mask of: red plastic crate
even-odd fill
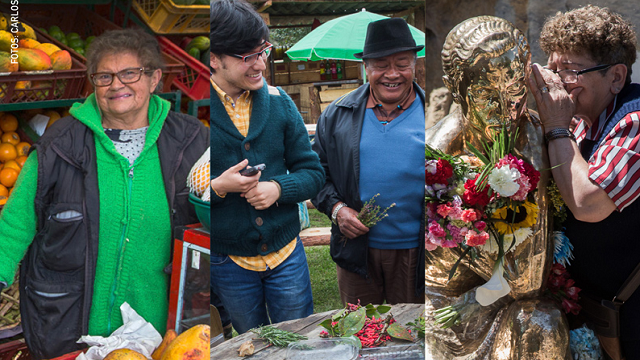
[[[30,353],[23,339],[15,340],[4,344],[0,344],[0,360],[31,360]]]
[[[160,44],[162,51],[171,55],[186,65],[184,71],[173,80],[173,85],[180,90],[188,97],[193,100],[199,100],[209,98],[210,94],[209,76],[210,72],[208,67],[188,54],[178,46],[165,37],[161,36],[156,36]]]

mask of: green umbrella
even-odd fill
[[[327,22],[309,33],[286,52],[287,56],[293,60],[311,60],[336,59],[340,60],[361,61],[361,59],[355,58],[353,54],[363,51],[368,24],[371,22],[387,18],[386,16],[380,15],[363,10],[353,14],[340,17]],[[415,40],[417,45],[425,45],[425,33],[410,25],[409,26],[412,34]],[[425,57],[425,48],[418,52],[418,57]]]

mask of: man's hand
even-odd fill
[[[261,173],[260,171],[255,175],[249,177],[240,175],[239,171],[247,167],[248,165],[248,160],[246,159],[231,167],[225,171],[219,176],[211,181],[211,186],[219,196],[224,196],[228,193],[235,192],[245,193],[256,186],[258,184]]]
[[[246,192],[241,194],[241,196],[246,198],[250,205],[251,205],[257,210],[264,210],[268,208],[276,202],[280,196],[280,191],[278,187],[274,182],[268,181],[258,182],[257,185]]]
[[[342,234],[346,236],[347,238],[352,239],[362,235],[368,232],[370,229],[360,222],[357,217],[358,212],[346,206],[341,208],[338,212],[336,217],[336,221]]]

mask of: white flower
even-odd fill
[[[511,234],[506,234],[502,236],[503,242],[503,248],[506,253],[507,249],[510,252],[515,251],[516,248],[533,234],[532,228],[521,228],[516,230]],[[498,239],[497,241],[492,234],[490,238],[484,245],[478,246],[484,251],[490,253],[496,254],[500,251],[497,243]],[[514,246],[509,250],[509,248],[515,235],[516,241]]]
[[[504,271],[502,260],[501,258],[496,264],[492,276],[488,282],[476,289],[476,301],[483,306],[488,306],[510,292],[510,287],[503,275]]]
[[[426,171],[428,171],[432,175],[436,173],[437,169],[437,165],[438,161],[436,160],[430,160],[426,162]]]
[[[488,177],[488,182],[491,188],[505,198],[513,195],[519,190],[519,186],[517,181],[521,175],[517,169],[513,169],[508,166],[503,166],[500,168],[496,168],[492,170]]]

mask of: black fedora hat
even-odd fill
[[[372,22],[368,24],[367,33],[363,52],[354,54],[354,57],[363,59],[378,58],[384,57],[393,54],[404,51],[419,51],[424,48],[424,45],[417,46],[406,21],[401,18],[390,18]]]

